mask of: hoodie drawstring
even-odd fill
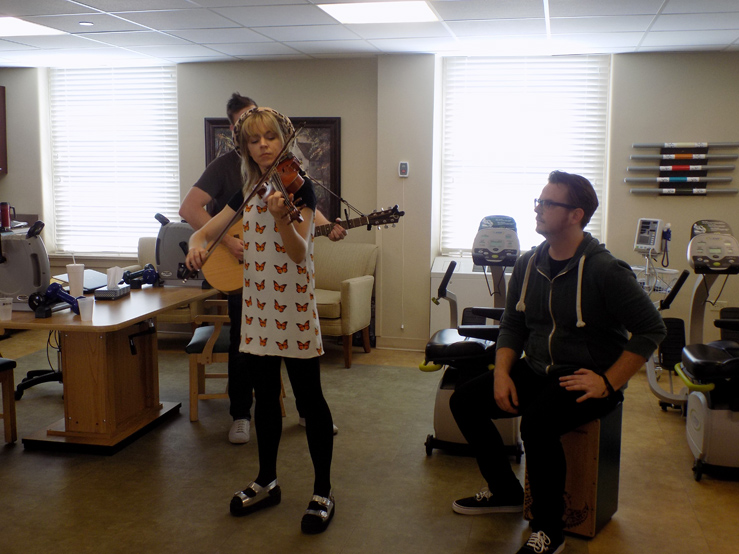
[[[586,325],[582,317],[582,278],[584,269],[585,257],[584,253],[579,259],[577,281],[576,304],[576,310],[577,320],[576,327],[581,328]],[[530,277],[531,269],[534,264],[535,254],[529,258],[524,276],[522,288],[520,297],[516,305],[516,311],[520,312],[524,312],[526,307],[525,302],[525,298]]]
[[[532,266],[536,257],[534,253],[530,258],[527,265],[523,281],[522,291],[518,302],[516,305],[516,311],[521,312],[525,312],[525,299]]]
[[[585,256],[584,253],[579,260],[578,269],[577,287],[576,302],[576,308],[577,320],[576,327],[580,328],[586,325],[582,317],[582,309],[581,305],[582,297],[582,277],[584,268]]]

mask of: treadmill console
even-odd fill
[[[473,243],[472,256],[474,263],[479,266],[501,266],[508,267],[513,266],[519,255],[520,247],[515,222],[512,218],[505,216],[486,216],[481,222]]]
[[[724,223],[710,220],[698,222],[693,226],[694,236],[689,242],[687,255],[689,264],[697,274],[717,273],[728,274],[739,274],[739,243],[725,223],[721,227],[712,224]]]

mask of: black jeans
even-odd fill
[[[251,408],[253,400],[253,383],[244,353],[239,352],[241,337],[242,296],[241,291],[228,295],[228,314],[231,322],[228,364],[228,392],[230,403],[230,414],[234,420],[241,419],[251,419]]]
[[[560,436],[588,422],[602,417],[614,409],[624,396],[619,392],[604,399],[590,399],[581,403],[575,402],[582,392],[569,392],[559,385],[558,376],[543,376],[533,372],[524,358],[516,362],[511,373],[517,391],[521,418],[521,433],[524,445],[532,503],[532,526],[535,531],[543,530],[552,537],[562,533],[563,527],[566,462]],[[500,434],[491,420],[516,416],[500,409],[494,399],[494,372],[490,371],[458,387],[450,399],[450,408],[462,433],[473,449],[481,472],[488,484],[490,491],[504,497],[521,495],[521,486],[512,470]]]

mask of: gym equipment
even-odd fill
[[[690,391],[687,402],[686,434],[689,446],[695,458],[693,470],[695,480],[699,482],[704,472],[715,466],[726,468],[739,468],[739,343],[727,340],[720,340],[704,344],[696,344],[685,346],[682,357],[682,366],[678,366],[677,371]],[[718,327],[739,332],[739,319],[719,319],[714,322]]]
[[[36,318],[46,318],[51,317],[52,311],[52,306],[61,302],[66,302],[74,313],[79,315],[79,306],[76,298],[72,296],[65,291],[60,283],[51,283],[43,294],[35,293],[30,296],[28,300],[29,307],[35,312]]]
[[[505,267],[513,265],[519,254],[519,244],[514,220],[506,216],[488,216],[482,220],[473,244],[473,258],[476,264],[490,268],[494,308],[467,308],[463,310],[462,325],[458,325],[458,309],[456,296],[447,288],[457,264],[451,260],[438,289],[438,297],[431,300],[438,306],[442,299],[450,303],[450,328],[440,330],[433,334],[426,346],[425,361],[418,367],[423,371],[435,371],[445,368],[437,390],[434,412],[434,435],[428,435],[425,444],[427,456],[436,448],[463,454],[471,454],[470,449],[455,421],[449,407],[449,399],[457,386],[489,370],[495,359],[495,342],[498,332],[498,325],[485,325],[487,318],[497,322],[502,317],[506,286],[504,276]],[[519,429],[520,418],[495,420],[496,425],[506,446],[519,464],[523,451]]]
[[[0,297],[13,297],[13,311],[26,311],[30,309],[28,305],[29,297],[35,293],[43,293],[49,285],[51,272],[48,255],[40,235],[44,225],[42,221],[36,221],[25,235],[15,234],[3,235],[0,239]]]
[[[649,385],[652,391],[659,400],[659,404],[664,412],[668,408],[680,409],[683,413],[687,401],[688,391],[685,387],[676,392],[673,380],[674,367],[681,362],[682,351],[685,346],[685,328],[683,320],[678,318],[662,318],[668,330],[666,338],[659,346],[656,354],[650,357],[645,364]],[[655,304],[660,312],[668,310],[677,294],[689,276],[690,271],[684,270],[671,288],[665,298]],[[668,379],[669,391],[665,390],[659,383],[660,375],[667,373]]]
[[[729,225],[722,221],[716,220],[699,220],[693,224],[687,254],[689,264],[700,277],[696,282],[694,286],[689,318],[689,344],[703,343],[703,332],[706,303],[712,286],[720,274],[726,276],[739,273],[739,243],[732,233]]]
[[[707,468],[714,466],[734,468],[739,467],[739,343],[729,339],[727,333],[739,331],[739,319],[720,319],[713,322],[721,330],[721,340],[702,344],[705,308],[711,287],[719,275],[730,275],[739,273],[739,245],[728,224],[717,220],[700,220],[693,224],[687,255],[691,267],[700,276],[694,288],[690,316],[690,334],[689,345],[682,350],[682,364],[675,367],[676,371],[689,390],[686,409],[686,434],[688,443],[695,458],[693,469],[695,480],[699,481]]]
[[[144,268],[135,272],[125,271],[122,277],[123,283],[130,286],[133,289],[140,289],[143,284],[149,284],[158,285],[160,281],[156,268],[151,264],[146,264]]]
[[[165,286],[184,286],[202,288],[207,286],[201,271],[191,272],[185,265],[185,260],[188,250],[189,239],[194,230],[187,222],[172,222],[161,213],[154,216],[161,225],[156,241],[155,253],[157,266],[160,278]]]

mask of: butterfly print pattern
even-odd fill
[[[244,313],[242,317],[242,333],[241,350],[258,355],[282,356],[302,358],[311,358],[323,351],[319,324],[315,308],[315,300],[313,288],[313,236],[310,241],[308,256],[304,262],[297,264],[291,261],[274,219],[262,199],[257,198],[249,207],[256,206],[257,210],[245,209],[243,222],[244,262],[244,292]],[[273,284],[272,288],[268,286],[270,280]],[[255,328],[262,333],[254,333]],[[274,247],[267,248],[267,243]]]

